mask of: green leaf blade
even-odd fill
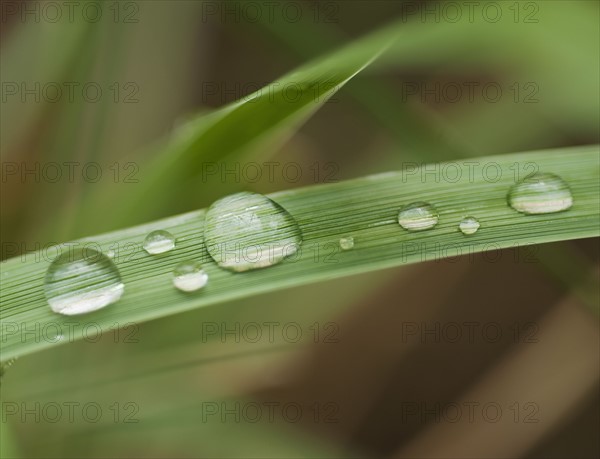
[[[119,302],[94,313],[66,318],[52,313],[44,298],[43,279],[53,251],[47,250],[8,260],[2,263],[2,292],[0,301],[2,360],[56,345],[65,341],[54,340],[52,333],[58,328],[71,329],[70,339],[81,339],[98,329],[102,331],[256,294],[394,266],[525,245],[598,236],[600,232],[600,180],[598,146],[591,146],[506,155],[430,165],[350,180],[275,193],[271,197],[295,218],[303,234],[303,242],[298,255],[276,266],[244,273],[234,273],[220,269],[208,254],[203,242],[203,224],[205,209],[140,226],[77,241],[103,251],[116,250],[115,261],[125,285],[125,293]],[[509,207],[506,198],[510,186],[531,172],[532,167],[561,176],[570,185],[574,200],[574,207],[564,212],[540,215],[523,215]],[[408,233],[397,224],[399,207],[414,201],[425,201],[434,205],[439,213],[439,224],[431,230]],[[202,262],[209,277],[209,284],[199,292],[188,294],[175,290],[171,282],[171,273],[174,266],[183,259],[194,259]],[[141,247],[145,234],[156,229],[164,229],[175,235],[177,243],[175,250],[159,256],[150,256]],[[467,215],[478,218],[482,226],[476,234],[467,237],[458,230],[458,222]],[[355,246],[351,251],[341,251],[338,244],[340,237],[354,236]],[[450,179],[450,170],[460,171],[460,180]]]

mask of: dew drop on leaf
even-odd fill
[[[100,309],[119,300],[125,290],[118,269],[108,257],[97,251],[89,248],[70,248],[52,261],[47,270],[44,281],[44,290],[47,301],[54,312],[65,315],[73,315],[86,313]]]
[[[527,214],[543,214],[559,212],[569,209],[573,205],[573,200],[570,188],[563,179],[556,175],[548,173],[536,173],[527,177],[523,180],[512,187],[508,194],[508,203],[515,210]]]
[[[206,213],[204,239],[209,254],[220,267],[233,271],[239,272],[268,267],[279,263],[286,257],[296,253],[302,241],[302,236],[297,222],[285,209],[264,195],[247,192],[242,192],[221,199],[212,204]]]
[[[409,231],[417,231],[426,230],[434,227],[438,222],[438,214],[435,208],[429,203],[418,201],[420,202],[414,202],[403,207],[400,211],[398,217],[398,222],[403,228]]]

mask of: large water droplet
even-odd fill
[[[419,231],[429,229],[435,226],[438,221],[438,214],[435,208],[431,204],[424,202],[414,202],[403,207],[399,212],[398,221],[403,228],[410,231]]]
[[[202,266],[199,262],[193,261],[184,261],[176,266],[173,272],[173,283],[175,287],[182,291],[187,292],[195,291],[205,286],[208,281],[208,276],[202,268]]]
[[[88,248],[74,248],[62,253],[49,265],[44,281],[44,290],[47,301],[54,312],[66,315],[72,315],[85,313],[97,310],[115,302],[123,295],[124,287],[118,270],[109,258],[98,251]]]
[[[472,217],[465,217],[459,224],[459,228],[462,233],[466,235],[470,235],[476,233],[480,227],[480,223],[476,218]]]
[[[170,233],[166,231],[162,230],[153,231],[147,235],[143,243],[143,248],[150,254],[158,254],[166,252],[172,250],[175,246],[175,237]]]
[[[242,192],[221,199],[212,204],[206,213],[204,237],[208,252],[218,265],[226,269],[239,272],[275,265],[297,251],[302,241],[301,231],[293,217],[282,207],[270,199],[260,194]]]
[[[569,209],[573,203],[572,195],[569,187],[559,176],[548,173],[535,173],[516,184],[511,188],[508,194],[508,203],[513,209],[526,214],[542,214],[558,212]]]
[[[344,238],[340,238],[339,243],[340,248],[343,250],[351,250],[354,246],[354,238],[352,237],[342,237]]]

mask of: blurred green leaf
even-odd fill
[[[198,192],[197,185],[203,163],[234,155],[240,156],[250,151],[254,152],[268,144],[271,150],[275,143],[279,144],[292,133],[348,81],[367,66],[398,38],[398,27],[390,26],[356,41],[335,52],[307,64],[242,99],[213,112],[188,121],[177,130],[169,142],[151,162],[144,165],[140,182],[128,193],[119,195],[102,193],[90,208],[96,212],[104,210],[111,213],[113,221],[132,223],[132,214],[138,222],[140,217],[156,217],[163,214],[165,209],[183,210],[178,207],[179,198]],[[149,205],[138,206],[142,200]]]

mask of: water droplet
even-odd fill
[[[111,249],[110,249],[106,252],[106,256],[112,259],[113,259],[115,255],[115,251]]]
[[[549,173],[535,173],[516,184],[511,188],[508,194],[508,203],[513,209],[526,214],[542,214],[558,212],[569,209],[572,205],[573,201],[571,192],[568,186],[559,176]]]
[[[425,202],[414,202],[403,207],[399,212],[398,221],[403,228],[410,231],[419,231],[429,229],[435,226],[438,222],[438,214],[434,207],[430,204]]]
[[[157,230],[149,233],[146,237],[143,243],[143,248],[150,254],[158,254],[166,252],[172,250],[175,246],[175,237],[170,233],[166,231],[162,230]]]
[[[89,248],[76,248],[65,251],[55,259],[48,268],[44,281],[44,290],[47,301],[54,312],[66,315],[72,315],[85,313],[97,310],[115,302],[122,296],[124,289],[118,269],[108,257],[97,251]]]
[[[208,281],[208,276],[202,268],[202,266],[199,262],[193,261],[184,261],[176,266],[173,272],[173,284],[178,289],[185,292],[193,292],[205,286]]]
[[[466,235],[470,235],[476,233],[480,227],[480,223],[476,218],[472,217],[466,217],[459,223],[459,228],[462,233]]]
[[[354,238],[352,237],[342,237],[344,238],[340,238],[339,243],[340,248],[343,250],[351,250],[354,246]]]
[[[302,241],[301,231],[293,217],[282,207],[270,199],[260,194],[242,192],[221,199],[212,204],[206,214],[204,238],[207,249],[212,258],[223,268],[238,272],[267,267],[279,263],[286,257],[296,253]]]

